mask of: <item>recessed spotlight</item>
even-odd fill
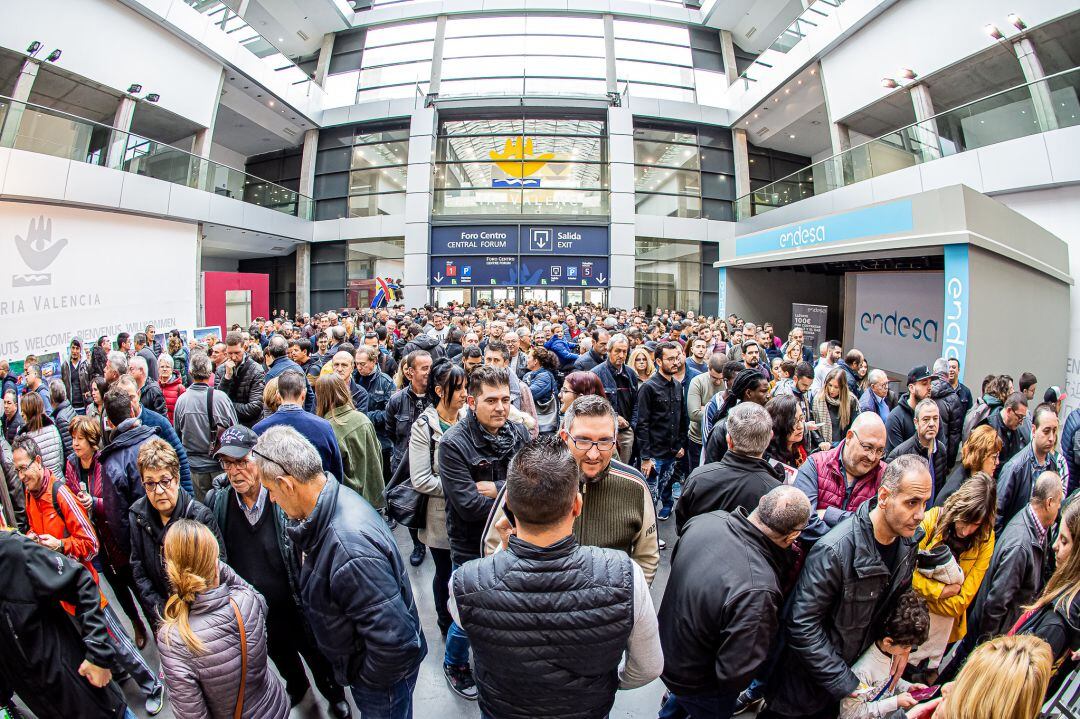
[[[268,103],[268,104],[270,107],[274,107],[274,101],[272,100],[271,99]]]
[[[278,40],[278,42],[284,42],[284,38],[283,37],[279,37]]]
[[[816,68],[812,68],[810,71],[811,76],[812,75],[816,74]]]
[[[799,85],[803,84],[803,82],[800,78],[797,82],[798,86]]]
[[[784,94],[790,94],[790,90],[789,88],[785,88],[784,92],[786,93]]]
[[[789,139],[795,139],[796,137],[796,135],[794,134],[789,134]]]

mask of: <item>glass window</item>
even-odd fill
[[[352,196],[348,198],[348,217],[364,217],[395,214],[404,214],[405,202],[405,193],[395,193]]]
[[[651,42],[666,43],[690,47],[689,32],[688,27],[659,23],[615,19],[614,24],[614,34],[616,38],[641,40]]]
[[[431,60],[432,42],[421,42],[408,44],[366,49],[363,55],[362,64],[363,69],[390,64],[414,61]]]
[[[418,90],[417,84],[410,84],[403,85],[394,85],[377,88],[361,90],[357,95],[357,103],[370,102],[380,100],[406,98],[412,98],[419,94],[426,95],[429,86],[428,83],[421,83]]]
[[[431,70],[431,60],[426,61],[400,64],[382,67],[363,69],[360,74],[360,87],[365,88],[398,84],[422,82],[426,83],[430,80]]]
[[[353,148],[351,159],[351,169],[360,169],[398,165],[408,162],[408,142],[395,142],[381,144],[359,145]]]
[[[635,304],[646,308],[649,313],[657,309],[678,309],[700,311],[700,300],[702,261],[701,246],[699,242],[636,238],[635,284]]]
[[[615,54],[618,59],[632,60],[692,66],[692,59],[690,47],[678,47],[650,42],[615,39]]]
[[[404,273],[404,238],[378,238],[349,241],[347,245],[347,307],[368,307],[379,290],[377,278],[401,279]]]
[[[694,87],[694,72],[692,68],[652,63],[617,60],[617,76],[619,80],[629,80],[631,84],[631,94],[635,94],[636,86],[638,82],[662,84],[690,88]]]
[[[357,170],[350,171],[349,190],[350,195],[401,191],[405,190],[407,166]]]
[[[635,210],[637,214],[667,217],[700,218],[702,205],[700,197],[693,195],[676,195],[658,194],[638,192],[635,196]]]
[[[436,22],[412,22],[395,25],[372,28],[367,31],[365,46],[371,48],[395,44],[415,42],[423,40],[434,40],[436,31]]]
[[[701,173],[696,170],[678,170],[669,168],[637,165],[635,169],[635,189],[639,192],[656,192],[672,194],[684,194],[701,195]]]
[[[700,168],[700,159],[697,144],[689,145],[661,142],[655,142],[636,140],[634,144],[635,154],[635,162],[646,165],[670,167],[677,167],[696,170]]]

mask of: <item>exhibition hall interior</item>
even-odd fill
[[[146,325],[196,338],[267,317],[372,307],[389,285],[404,307],[542,302],[769,319],[782,339],[796,323],[872,356],[895,384],[928,358],[955,357],[969,387],[991,371],[1034,372],[1042,387],[1061,386],[1069,410],[1080,402],[1080,106],[1080,7],[1067,0],[77,0],[9,0],[0,12],[0,354],[16,368],[32,353],[42,362],[64,357],[71,339],[141,332]],[[448,705],[437,656],[415,689],[417,717],[480,716],[475,704]],[[618,695],[611,717],[653,717],[664,690],[660,682]]]

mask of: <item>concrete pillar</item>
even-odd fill
[[[8,148],[13,147],[25,109],[24,105],[18,103],[28,102],[40,65],[40,61],[29,57],[23,63],[12,94],[13,102],[9,105],[0,136],[0,147]]]
[[[312,199],[317,155],[319,133],[317,129],[308,129],[303,136],[301,169],[299,180],[299,193]]]
[[[748,138],[745,130],[732,128],[732,132],[734,163],[735,168],[736,214],[737,219],[749,218],[752,214],[751,185],[749,169]]]
[[[819,174],[815,171],[815,193],[822,192],[842,187],[855,181],[852,159],[846,152],[851,148],[850,131],[846,124],[837,122],[829,122],[831,146],[834,157],[832,163],[821,163],[825,174],[822,187],[818,185]]]
[[[441,14],[437,19],[435,36],[433,44],[432,62],[428,93],[433,96],[437,96],[440,92],[441,80],[441,69],[445,36],[446,16]]]
[[[429,243],[433,194],[433,167],[437,130],[437,114],[434,108],[424,107],[415,109],[411,116],[405,212],[404,263],[404,305],[417,308],[428,302],[430,297],[429,286]]]
[[[336,36],[336,33],[326,33],[323,38],[317,62],[314,79],[315,83],[323,88],[327,76],[331,59]]]
[[[936,120],[932,118],[935,113],[929,88],[921,81],[910,86],[909,93],[912,101],[917,124],[914,126],[912,139],[915,143],[915,150],[919,155],[922,162],[933,160],[941,157],[941,148]]]
[[[605,73],[606,81],[606,91],[609,93],[617,93],[618,89],[614,37],[614,19],[612,14],[603,14],[606,65]]]
[[[208,191],[214,191],[214,184],[213,180],[215,173],[209,160],[211,153],[211,148],[222,89],[225,78],[224,68],[219,76],[218,85],[214,109],[211,114],[210,125],[196,132],[192,148],[192,154],[204,160],[196,162],[197,166],[192,168],[189,174],[195,187]]]
[[[198,223],[196,237],[196,254],[195,258],[196,266],[196,325],[200,327],[205,326],[205,293],[204,280],[202,268],[202,256],[205,237],[205,227],[203,223]]]
[[[1045,74],[1034,45],[1029,38],[1024,37],[1013,42],[1013,46],[1022,69],[1025,80],[1029,83],[1029,89],[1037,121],[1041,132],[1058,129],[1058,123],[1048,85],[1044,82],[1038,82],[1044,79]]]
[[[608,116],[610,179],[610,273],[608,302],[611,307],[632,308],[635,303],[636,247],[634,150],[633,139],[633,117],[629,107],[609,107]]]
[[[310,274],[311,264],[311,242],[296,243],[296,270],[295,293],[296,315],[309,314],[311,310],[310,302],[311,286]]]
[[[131,128],[137,104],[136,98],[125,94],[120,100],[114,115],[113,126],[117,131],[113,132],[110,141],[106,163],[108,167],[122,169],[125,152],[128,146],[128,134]]]
[[[738,70],[733,37],[729,30],[720,30],[720,34],[722,57],[725,73],[729,86],[735,83],[738,78],[739,74]]]

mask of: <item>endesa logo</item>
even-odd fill
[[[895,336],[932,343],[937,343],[939,328],[937,320],[908,317],[900,314],[898,310],[888,314],[863,312],[860,318],[860,327],[865,332],[871,332],[876,328],[879,333],[891,337]]]
[[[781,248],[794,248],[822,243],[826,241],[825,225],[810,226],[806,227],[800,225],[788,231],[780,233],[779,239]]]

